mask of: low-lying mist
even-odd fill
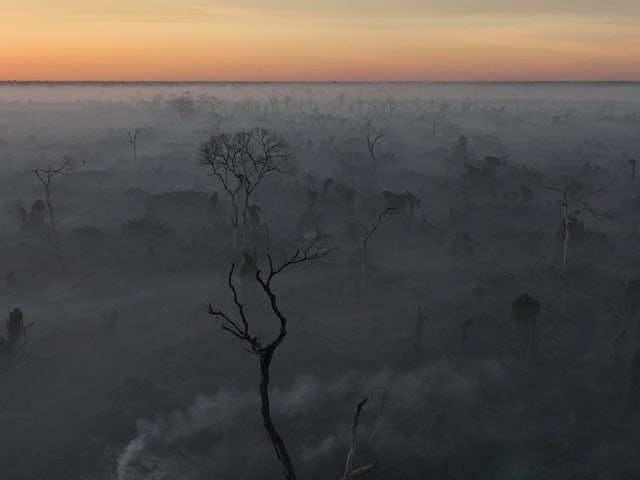
[[[635,83],[407,83],[35,84],[5,83],[0,85],[0,297],[4,315],[0,330],[0,411],[2,478],[59,480],[336,479],[360,478],[383,479],[628,479],[640,474],[636,450],[640,405],[640,268],[638,219],[640,200],[636,167],[640,152],[640,85]]]

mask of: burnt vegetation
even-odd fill
[[[95,102],[74,102],[51,86],[0,86],[0,256],[4,279],[0,289],[0,408],[2,478],[62,480],[333,479],[622,479],[638,477],[637,434],[640,424],[640,195],[635,163],[640,151],[638,87],[550,85],[528,86],[397,85],[268,85],[179,85],[97,88]],[[28,102],[31,94],[53,95],[53,102]]]

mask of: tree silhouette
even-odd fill
[[[41,182],[45,190],[45,195],[46,203],[50,218],[50,230],[49,239],[57,246],[59,243],[59,236],[56,225],[54,210],[51,198],[51,188],[53,179],[59,176],[71,174],[76,168],[75,162],[69,157],[65,156],[62,163],[56,167],[50,165],[46,168],[37,168],[32,171]]]
[[[199,158],[201,163],[210,167],[210,174],[218,179],[230,199],[233,211],[232,224],[234,231],[234,242],[236,247],[240,246],[238,240],[238,230],[242,219],[242,240],[249,223],[249,211],[252,204],[251,198],[257,188],[266,176],[273,173],[290,173],[293,168],[293,158],[287,151],[284,139],[268,129],[255,128],[247,131],[241,131],[234,134],[225,134],[214,136],[200,146]]]
[[[208,310],[211,315],[222,319],[222,329],[247,344],[249,352],[258,356],[261,376],[259,387],[261,402],[261,413],[265,427],[276,453],[278,460],[283,465],[285,478],[289,480],[296,480],[295,469],[289,453],[284,441],[276,428],[271,415],[269,388],[271,376],[270,369],[274,354],[286,337],[288,319],[280,308],[277,297],[273,290],[273,281],[277,276],[290,267],[300,264],[317,261],[327,256],[330,251],[317,245],[321,236],[316,235],[304,249],[299,249],[289,258],[285,258],[279,266],[275,265],[271,255],[267,255],[269,268],[268,273],[264,274],[259,268],[256,272],[255,278],[269,300],[271,309],[279,322],[279,329],[277,335],[269,341],[264,341],[252,333],[251,326],[245,310],[245,305],[240,301],[237,290],[233,282],[233,276],[236,264],[232,263],[228,276],[228,286],[231,291],[239,319],[235,319],[210,305]]]

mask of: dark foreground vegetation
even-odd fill
[[[640,387],[640,182],[635,171],[640,148],[640,86],[630,85],[463,86],[286,84],[257,86],[139,87],[136,99],[126,87],[0,86],[0,300],[5,318],[0,325],[0,478],[13,480],[380,479],[630,479],[639,477]],[[93,98],[74,101],[74,89],[93,88]]]

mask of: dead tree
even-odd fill
[[[569,189],[571,186],[563,188],[547,186],[547,189],[561,193],[562,197],[562,218],[561,231],[563,243],[562,250],[562,278],[561,311],[563,317],[565,313],[566,303],[566,275],[568,260],[568,254],[569,240],[572,232],[581,224],[579,221],[579,215],[585,211],[591,214],[595,218],[599,219],[604,218],[610,219],[614,217],[613,213],[596,211],[587,200],[587,198],[604,190],[605,189],[601,188],[583,194],[578,201],[583,203],[580,209],[571,211],[569,204]]]
[[[245,305],[240,301],[237,289],[233,281],[235,266],[232,262],[228,277],[228,286],[232,294],[238,318],[234,319],[220,310],[216,310],[210,305],[208,310],[210,314],[222,320],[222,329],[226,331],[246,344],[249,352],[258,356],[261,376],[259,390],[261,401],[261,413],[265,427],[276,453],[277,458],[284,468],[284,475],[287,480],[296,480],[295,469],[287,448],[283,439],[276,428],[271,415],[269,388],[271,376],[270,369],[274,354],[286,337],[288,319],[280,309],[276,295],[273,290],[273,281],[277,276],[290,267],[298,264],[318,261],[329,254],[329,250],[323,248],[318,245],[320,236],[316,236],[304,249],[298,249],[291,258],[285,258],[280,266],[275,265],[271,255],[267,255],[269,270],[265,275],[259,268],[255,274],[256,281],[269,299],[272,312],[277,318],[279,322],[279,332],[271,341],[263,341],[257,336],[253,334],[245,309]]]
[[[71,174],[76,168],[75,162],[69,157],[65,156],[62,163],[57,168],[50,165],[46,168],[37,168],[31,171],[35,174],[42,184],[45,190],[45,196],[47,208],[49,212],[50,222],[50,233],[49,238],[52,243],[57,246],[59,242],[59,236],[55,221],[55,216],[51,198],[51,188],[53,179],[58,176]]]
[[[567,263],[568,257],[568,246],[571,229],[571,225],[573,220],[569,211],[569,206],[567,192],[565,189],[554,187],[547,187],[547,189],[552,190],[559,192],[562,196],[562,200],[563,214],[562,216],[564,228],[563,229],[564,234],[563,238],[562,259],[562,266],[563,270],[566,270]]]
[[[547,189],[561,193],[562,197],[562,207],[563,211],[562,218],[562,234],[563,238],[562,259],[562,270],[566,271],[568,259],[568,249],[570,236],[574,226],[578,221],[578,215],[586,211],[591,214],[594,218],[613,218],[613,214],[606,212],[601,212],[594,210],[590,203],[586,201],[586,198],[602,191],[602,188],[587,193],[582,196],[582,207],[573,211],[570,210],[568,195],[568,189],[550,186],[546,186]]]
[[[374,171],[377,172],[378,168],[378,164],[379,158],[376,152],[376,146],[380,140],[385,136],[381,134],[373,138],[368,133],[365,137],[367,144],[368,151],[371,159]],[[385,159],[391,157],[391,151],[387,149],[387,152],[383,154],[381,158]]]
[[[201,164],[209,166],[211,170],[210,175],[217,177],[229,197],[233,208],[232,224],[234,231],[234,243],[236,247],[241,246],[237,236],[240,232],[243,242],[245,232],[248,226],[252,195],[266,176],[272,173],[291,173],[293,168],[293,158],[286,150],[286,145],[282,137],[278,136],[270,130],[261,128],[255,128],[247,131],[241,131],[234,134],[224,134],[210,137],[210,140],[200,146],[199,156]],[[242,231],[239,232],[240,220],[242,220]]]
[[[130,142],[132,146],[134,162],[135,161],[137,160],[137,141],[138,135],[141,131],[141,129],[137,128],[138,129],[131,130],[127,130],[127,133],[129,138],[129,142]]]
[[[381,213],[376,217],[374,212],[374,221],[371,226],[363,225],[365,233],[365,235],[362,241],[361,260],[361,283],[364,285],[366,282],[366,268],[368,259],[367,256],[367,250],[368,244],[371,239],[373,235],[379,227],[384,216],[388,214],[391,211],[395,210],[395,208],[388,207]]]
[[[350,448],[347,454],[345,469],[343,474],[340,480],[351,480],[366,474],[370,472],[376,468],[378,464],[378,460],[372,463],[361,467],[353,467],[353,461],[356,453],[358,441],[358,436],[357,432],[359,420],[363,406],[367,403],[367,398],[365,398],[360,402],[358,403],[355,409],[351,427],[351,443]]]

